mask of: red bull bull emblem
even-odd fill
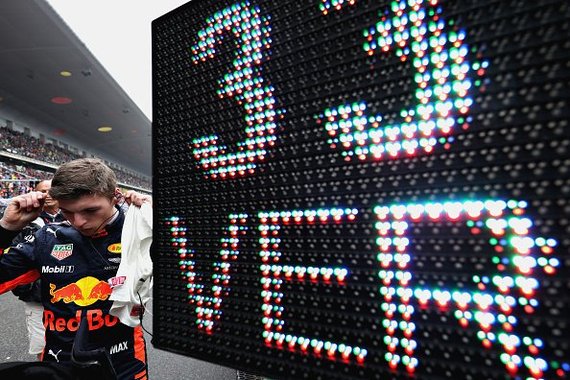
[[[51,302],[54,303],[62,301],[65,303],[69,303],[73,302],[79,306],[88,306],[100,300],[107,300],[110,295],[112,290],[109,284],[105,281],[89,276],[81,279],[76,282],[64,286],[58,289],[56,285],[50,283],[50,288]]]
[[[52,256],[61,261],[62,260],[72,255],[73,251],[73,244],[71,243],[69,244],[58,244],[54,245],[51,252],[51,256]]]

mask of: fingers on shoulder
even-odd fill
[[[125,197],[127,200],[129,204],[133,204],[137,206],[141,206],[144,203],[148,203],[152,204],[152,197],[148,195],[139,193],[131,190],[126,193]]]

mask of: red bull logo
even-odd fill
[[[111,327],[117,324],[119,320],[117,317],[106,314],[101,309],[94,309],[85,311],[77,310],[75,316],[70,318],[58,317],[50,310],[44,310],[44,325],[47,330],[63,332],[64,331],[77,331],[79,327],[83,313],[85,312],[88,330],[97,330],[103,327]]]
[[[73,302],[79,306],[88,306],[100,300],[107,300],[110,295],[112,290],[109,284],[105,281],[89,276],[81,279],[76,282],[64,286],[58,289],[56,285],[50,283],[50,288],[51,302],[54,303],[62,301],[65,303],[69,303]]]

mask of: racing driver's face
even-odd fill
[[[63,214],[70,223],[74,227],[84,236],[92,236],[104,228],[106,224],[110,221],[116,211],[115,204],[113,198],[100,195],[86,195],[77,199],[69,200],[59,200],[59,206]]]

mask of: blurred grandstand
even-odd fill
[[[45,0],[7,0],[0,2],[0,209],[6,199],[30,190],[39,180],[51,177],[60,164],[79,157],[96,157],[105,161],[117,174],[120,187],[151,193],[151,122]]]
[[[51,177],[59,164],[84,156],[54,145],[50,143],[43,143],[36,137],[9,129],[5,126],[0,126],[0,198],[7,199],[31,191],[38,181]],[[150,194],[151,185],[150,178],[140,175],[107,161],[106,163],[113,168],[118,178],[119,186],[125,189],[134,189]]]
[[[7,188],[14,187],[13,182],[19,182],[29,187],[34,187],[33,183],[51,176],[59,164],[84,156],[50,143],[43,143],[36,137],[9,129],[5,126],[0,126],[0,167],[2,171],[2,187],[0,194],[10,196],[14,192]],[[137,174],[110,162],[106,163],[115,170],[121,187],[136,189],[146,192],[150,192],[151,185],[150,178]]]

